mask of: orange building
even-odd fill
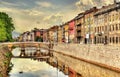
[[[54,26],[50,28],[49,31],[49,41],[56,43],[58,40],[57,32],[58,28],[58,26]]]

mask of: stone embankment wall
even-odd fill
[[[75,44],[57,44],[56,46],[55,44],[53,50],[65,53],[71,55],[75,56],[79,58],[83,58],[88,60],[93,61],[100,63],[101,63],[115,67],[116,67],[120,68],[120,46],[105,45],[89,45]]]
[[[9,65],[11,57],[11,53],[8,48],[7,46],[0,45],[0,77],[8,77],[8,73],[10,69],[9,70]]]
[[[54,51],[54,56],[58,57],[56,58],[58,59],[65,63],[66,65],[70,65],[68,66],[73,69],[77,72],[83,76],[81,77],[120,77],[120,48],[119,46],[102,45],[88,45],[72,44],[57,44],[59,45],[55,45],[53,49],[55,52]]]

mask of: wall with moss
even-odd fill
[[[10,62],[12,55],[7,46],[0,45],[0,77],[8,77],[8,74],[11,69],[9,65],[10,65]]]

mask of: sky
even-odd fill
[[[43,29],[41,28],[46,29],[55,25],[60,25],[72,19],[76,16],[81,12],[90,8],[94,6],[96,6],[100,8],[101,6],[111,4],[113,3],[113,0],[0,0],[0,10],[1,12],[5,12],[10,15],[9,16],[13,18],[13,22],[16,29],[15,30],[16,32],[20,32],[21,33],[26,31],[30,31],[32,29],[36,27],[36,28]]]

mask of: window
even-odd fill
[[[107,31],[107,26],[105,26],[105,30]]]
[[[112,26],[113,28],[113,32],[114,30],[114,25]]]
[[[119,38],[119,44],[120,42],[120,36]]]
[[[104,43],[104,38],[102,38],[102,43]]]
[[[118,25],[116,23],[116,30],[118,30]]]
[[[111,21],[114,21],[114,14],[112,17],[113,20]]]
[[[104,31],[104,26],[102,26],[102,31]]]
[[[113,39],[113,44],[115,41],[114,40],[114,36]]]
[[[100,33],[101,31],[101,25],[100,27]]]
[[[118,37],[116,37],[116,43],[118,43]]]
[[[110,36],[110,38],[110,44],[112,41]]]
[[[119,31],[120,29],[120,23],[119,25]]]
[[[98,33],[99,31],[99,26],[98,28]]]
[[[109,30],[111,31],[111,26],[110,24]]]

